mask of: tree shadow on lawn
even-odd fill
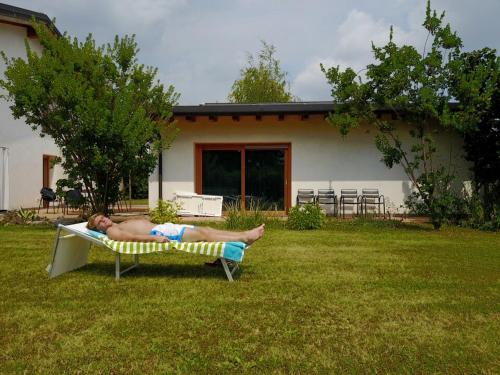
[[[367,229],[398,229],[412,231],[430,232],[435,231],[431,224],[418,222],[404,222],[397,220],[378,220],[370,218],[356,218],[349,220],[344,220],[336,218],[327,220],[325,228],[328,229],[344,229],[348,230]]]
[[[149,278],[153,277],[164,278],[197,278],[218,279],[227,280],[224,270],[220,267],[207,267],[203,263],[198,265],[184,264],[145,264],[140,263],[139,266],[131,270],[120,276],[120,278]],[[89,273],[100,276],[111,277],[115,278],[115,264],[107,262],[101,262],[97,263],[91,263],[73,272],[85,273]],[[125,263],[121,265],[121,270],[124,270],[133,264],[131,263]],[[233,277],[238,277],[241,270],[238,270]]]

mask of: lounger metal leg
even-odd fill
[[[120,253],[116,253],[115,260],[115,280],[119,280],[120,278]]]
[[[231,271],[231,274],[234,275],[234,274],[239,267],[239,264],[236,264]]]
[[[120,253],[116,253],[115,262],[115,280],[119,280],[121,275],[139,266],[139,255],[137,254],[134,255],[134,264],[131,266],[122,271],[120,271]]]
[[[222,265],[227,277],[230,282],[232,282],[234,281],[232,276],[235,269],[236,269],[236,265],[233,269],[233,272],[231,272],[227,263],[227,262],[224,258],[220,258],[221,260]]]

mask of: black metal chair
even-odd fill
[[[70,208],[71,209],[76,210],[80,211],[80,210],[84,211],[86,204],[86,199],[83,195],[81,189],[77,188],[69,190],[65,193],[64,204],[64,208],[66,212],[64,213],[68,214]]]
[[[337,217],[337,196],[335,195],[335,191],[332,189],[318,189],[318,193],[316,197],[316,201],[319,205],[320,207],[324,209],[327,214],[331,211],[330,208],[333,208],[333,215]]]
[[[383,209],[383,216],[385,220],[386,215],[385,204],[385,200],[384,196],[380,194],[378,189],[362,189],[362,198],[363,210],[365,217],[368,212],[368,206],[378,206],[378,216],[382,215],[381,214],[381,205]]]
[[[341,189],[340,206],[342,213],[342,217],[345,218],[345,206],[356,206],[356,214],[359,215],[363,208],[362,205],[362,197],[357,194],[357,189]]]
[[[56,194],[51,188],[47,187],[43,187],[40,191],[41,196],[39,201],[38,214],[40,211],[40,207],[41,209],[42,203],[47,209],[47,214],[49,211],[51,201],[52,202],[54,213],[56,213],[56,209],[55,205],[57,201],[57,197]]]
[[[309,204],[313,204],[315,203],[315,199],[314,190],[312,189],[298,189],[298,191],[296,199],[296,204],[298,205]]]

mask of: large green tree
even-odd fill
[[[428,34],[426,42],[421,51],[411,45],[398,46],[393,40],[393,31],[391,27],[389,42],[382,47],[372,46],[375,62],[367,66],[364,77],[350,68],[342,70],[337,66],[327,69],[321,67],[332,87],[332,96],[335,103],[339,104],[329,116],[329,122],[338,127],[342,135],[347,135],[351,129],[363,123],[371,124],[378,130],[375,139],[376,146],[382,154],[382,160],[389,169],[400,164],[416,190],[408,202],[413,208],[418,207],[430,215],[432,223],[438,228],[453,206],[453,196],[451,190],[453,173],[447,165],[439,164],[435,156],[436,150],[435,133],[447,126],[455,125],[458,120],[457,112],[465,110],[459,107],[453,112],[449,104],[453,99],[450,76],[460,55],[462,44],[461,39],[451,29],[450,25],[443,22],[445,12],[439,15],[432,9],[428,1],[426,15],[423,25]],[[409,124],[412,142],[405,142],[401,132],[402,124]],[[377,111],[382,109],[390,112],[389,118],[377,116]]]
[[[464,148],[466,152],[466,159],[471,162],[475,185],[475,190],[482,199],[483,212],[481,220],[500,223],[500,67],[500,59],[494,49],[484,48],[480,50],[462,53],[455,61],[451,73],[451,94],[457,99],[460,110],[452,114],[454,126],[464,135]]]
[[[98,47],[90,34],[82,43],[66,34],[58,37],[46,25],[34,23],[34,27],[43,48],[41,54],[34,52],[26,42],[27,59],[9,58],[2,52],[6,65],[5,78],[0,84],[8,92],[4,97],[12,103],[11,108],[14,118],[23,118],[41,136],[50,136],[62,152],[61,164],[70,181],[82,182],[89,193],[89,202],[93,211],[107,211],[109,205],[118,199],[119,185],[122,177],[139,170],[152,172],[156,164],[158,151],[167,146],[178,131],[171,121],[172,109],[178,98],[173,86],[166,88],[155,79],[156,69],[139,64],[136,58],[138,50],[134,37],[116,37],[113,43]]]
[[[274,46],[262,41],[262,48],[256,60],[250,53],[248,60],[248,66],[241,70],[241,77],[233,83],[230,94],[228,96],[228,100],[233,103],[239,103],[290,102],[294,99],[292,94],[289,90],[289,84],[286,79],[287,72],[282,71],[279,60],[275,59],[275,54],[276,50]]]

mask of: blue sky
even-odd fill
[[[112,41],[115,35],[135,34],[140,48],[139,62],[159,68],[158,78],[165,84],[173,84],[181,95],[180,104],[198,104],[206,102],[225,102],[232,84],[245,64],[248,53],[257,54],[262,39],[275,46],[283,69],[287,72],[293,94],[305,101],[330,99],[328,86],[318,64],[349,66],[360,69],[371,62],[370,41],[380,44],[387,42],[389,26],[394,24],[396,41],[422,47],[426,36],[421,26],[425,12],[426,0],[312,0],[306,1],[284,0],[218,0],[212,1],[160,0],[10,0],[8,4],[44,13],[54,19],[59,29],[79,38],[91,33],[100,44]],[[470,50],[485,47],[500,49],[500,23],[497,18],[500,13],[500,0],[433,0],[431,6],[439,11],[446,10],[446,19],[463,39],[465,49]]]

